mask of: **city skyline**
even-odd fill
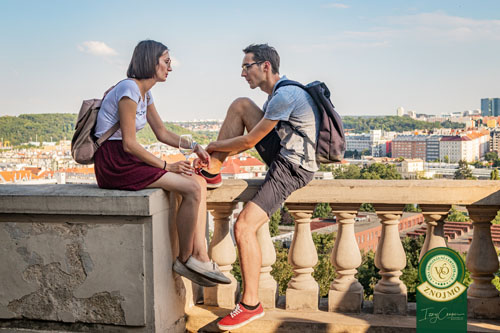
[[[222,119],[231,101],[240,96],[249,96],[262,106],[267,96],[259,90],[250,90],[241,75],[242,49],[250,43],[267,42],[279,51],[281,58],[281,74],[305,83],[315,80],[324,81],[331,89],[333,102],[342,116],[372,115],[395,115],[398,107],[424,114],[440,114],[481,108],[481,99],[500,97],[500,68],[497,55],[500,50],[500,3],[494,1],[470,2],[443,1],[436,3],[432,1],[382,1],[374,3],[368,1],[252,2],[227,1],[178,3],[170,1],[149,1],[142,3],[130,1],[88,1],[81,3],[58,0],[49,2],[4,0],[0,2],[0,10],[6,14],[0,25],[2,50],[0,66],[5,77],[0,84],[1,115],[17,115],[25,113],[77,113],[83,99],[99,98],[106,89],[124,77],[133,49],[138,41],[149,38],[164,42],[171,50],[173,70],[166,83],[156,85],[152,90],[155,103],[164,121],[177,121],[195,119]]]

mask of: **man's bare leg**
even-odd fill
[[[263,111],[251,100],[247,98],[239,98],[232,102],[232,103],[229,107],[224,121],[219,132],[217,140],[222,140],[236,137],[244,134],[245,130],[248,132],[252,130],[263,117]],[[219,173],[223,163],[228,156],[238,152],[229,153],[227,152],[213,152],[211,155],[210,167],[207,171],[213,174]]]
[[[262,261],[262,256],[259,244],[257,238],[257,230],[269,219],[266,213],[257,205],[250,201],[240,213],[237,221],[234,226],[234,233],[238,249],[243,283],[244,287],[243,295],[241,301],[245,304],[251,306],[257,305],[259,301],[258,294],[259,280]]]

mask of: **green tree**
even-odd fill
[[[364,291],[364,298],[370,301],[373,297],[374,288],[378,280],[382,277],[378,274],[379,270],[375,265],[374,261],[375,257],[375,253],[371,250],[370,251],[362,253],[362,262],[358,269],[358,273],[355,275],[356,277],[363,287]]]
[[[454,179],[463,179],[472,180],[477,178],[472,175],[472,171],[465,160],[460,160],[458,164],[458,168],[455,172],[454,177]]]
[[[312,218],[331,218],[332,216],[332,210],[329,204],[327,203],[318,203],[315,208],[313,213]]]
[[[454,222],[467,222],[470,220],[468,216],[463,213],[459,211],[453,206],[452,206],[447,217],[447,221]]]
[[[278,287],[279,295],[285,295],[288,284],[293,275],[293,271],[292,267],[288,262],[288,249],[283,247],[281,242],[275,242],[274,244],[276,251],[276,260],[272,267],[271,276],[277,281]]]
[[[318,256],[318,263],[315,265],[313,274],[312,274],[314,278],[318,283],[320,291],[320,296],[327,296],[332,282],[336,275],[335,270],[331,262],[331,254],[334,244],[336,237],[336,233],[329,233],[325,234],[313,233],[312,235],[313,241],[315,245]]]
[[[420,207],[418,205],[414,204],[406,204],[404,208],[404,212],[420,212],[422,211]]]
[[[424,236],[419,236],[418,238],[414,238],[406,237],[402,240],[402,244],[405,251],[406,259],[407,262],[406,267],[402,270],[402,274],[401,279],[407,288],[408,301],[412,302],[416,302],[416,287],[419,283],[418,276],[418,266],[420,253],[424,242]]]
[[[375,212],[375,210],[372,204],[368,203],[364,203],[360,205],[359,211],[370,212]]]
[[[361,175],[361,168],[353,164],[351,164],[347,166],[342,166],[335,169],[332,172],[335,179],[360,179]]]
[[[446,154],[443,159],[443,162],[446,163],[450,163],[449,158],[448,154],[447,156]]]
[[[361,170],[361,179],[383,179],[387,180],[396,179],[402,179],[401,175],[397,171],[395,165],[386,164],[380,163],[373,163],[366,167]]]
[[[281,209],[279,209],[272,215],[271,216],[269,222],[269,228],[271,237],[273,237],[279,235],[279,228],[278,228],[281,221]]]
[[[441,123],[437,122],[432,123],[428,122],[415,120],[409,117],[386,116],[376,117],[355,117],[352,116],[348,117],[343,117],[344,128],[349,129],[353,132],[360,133],[365,133],[375,129],[381,129],[385,131],[394,131],[398,132],[409,131],[419,129],[432,131],[435,128],[464,128],[465,124],[456,123],[447,121]]]
[[[490,179],[493,180],[500,180],[500,178],[499,173],[497,168],[496,168],[492,170],[490,174]]]
[[[484,157],[486,161],[491,162],[498,160],[498,153],[495,151],[490,151],[492,152],[487,152]]]
[[[500,209],[497,213],[496,217],[491,221],[493,225],[494,224],[500,224]]]

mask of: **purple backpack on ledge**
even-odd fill
[[[275,91],[281,87],[291,85],[299,87],[305,90],[312,98],[316,103],[321,119],[315,147],[316,153],[316,158],[317,162],[326,164],[330,163],[339,162],[343,159],[346,148],[345,136],[342,121],[340,116],[336,111],[330,99],[330,92],[328,88],[323,82],[315,81],[310,83],[305,86],[298,82],[290,80],[283,80],[277,84]],[[305,135],[289,123],[288,123],[300,136],[305,137]]]

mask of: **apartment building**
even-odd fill
[[[402,157],[406,159],[419,159],[426,160],[426,144],[427,136],[421,135],[402,135],[396,137],[392,142],[392,157],[395,158]]]

